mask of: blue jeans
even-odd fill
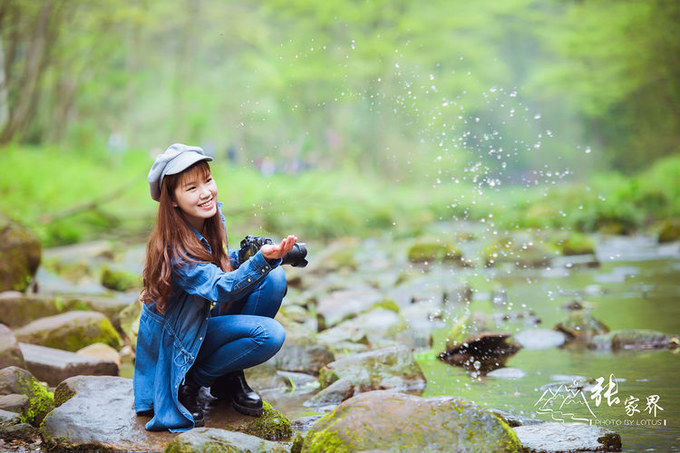
[[[277,267],[271,271],[247,297],[232,303],[223,314],[214,313],[209,321],[205,339],[200,349],[194,364],[189,372],[193,380],[200,385],[208,387],[220,376],[255,366],[268,360],[279,351],[285,339],[285,331],[281,324],[273,319],[279,309],[286,290],[286,278],[283,269]]]

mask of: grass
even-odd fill
[[[293,233],[304,239],[321,239],[344,236],[364,237],[389,232],[398,237],[422,235],[432,223],[454,219],[484,222],[490,228],[510,230],[515,229],[598,231],[624,234],[651,228],[663,219],[680,219],[680,157],[672,157],[659,162],[634,178],[624,178],[614,173],[597,176],[587,184],[548,184],[532,187],[481,188],[459,184],[394,184],[374,176],[343,170],[305,172],[293,175],[281,174],[265,177],[253,168],[238,167],[222,162],[212,162],[213,173],[218,184],[232,242],[247,234],[283,235]],[[153,160],[146,151],[130,151],[116,162],[103,151],[61,150],[42,147],[11,146],[0,150],[3,164],[0,168],[0,211],[33,228],[47,247],[105,237],[138,241],[146,239],[154,222],[156,204],[149,196],[146,174]]]

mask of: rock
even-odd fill
[[[37,434],[37,430],[29,424],[22,422],[19,414],[0,409],[0,439],[11,441],[16,440],[24,442],[32,442],[35,438]]]
[[[19,341],[61,349],[73,352],[91,344],[100,342],[116,348],[120,347],[121,341],[120,336],[106,316],[97,312],[73,311],[57,315],[38,319],[15,331],[15,335]]]
[[[222,429],[210,428],[196,428],[178,435],[170,442],[165,450],[165,453],[213,452],[219,452],[248,453],[252,452],[275,453],[285,453],[289,450],[279,444],[246,434],[238,432],[233,432]]]
[[[281,315],[277,315],[276,319],[280,321],[286,330],[286,338],[281,349],[271,360],[275,368],[279,370],[291,371],[305,373],[318,374],[319,370],[329,363],[333,361],[335,358],[329,347],[320,343],[314,333],[305,328],[296,322],[292,321]]]
[[[595,243],[593,239],[581,233],[573,232],[566,237],[557,241],[557,245],[564,256],[583,255],[593,255],[595,252]]]
[[[484,261],[487,267],[492,267],[502,263],[509,263],[514,265],[519,268],[540,268],[549,266],[555,255],[555,253],[528,235],[520,233],[512,236],[507,236],[499,239],[488,247],[483,253]]]
[[[168,432],[151,432],[145,430],[144,425],[151,418],[147,416],[136,416],[134,409],[134,401],[132,379],[108,376],[76,376],[65,380],[55,389],[56,408],[46,417],[41,428],[41,433],[45,446],[61,451],[70,450],[163,451],[173,438],[178,435]],[[227,426],[232,430],[258,432],[263,435],[281,435],[285,430],[285,417],[272,408],[268,411],[268,417],[246,417],[233,410],[231,405],[213,401],[206,414],[206,428],[223,428]]]
[[[30,403],[29,396],[22,394],[11,394],[0,396],[0,409],[7,411],[13,412],[18,414],[22,414],[29,407]]]
[[[617,350],[639,349],[637,350],[652,349],[675,348],[678,344],[678,335],[669,335],[657,331],[641,329],[633,330],[620,330],[614,331],[604,334],[594,336],[588,346],[594,349]]]
[[[497,369],[492,371],[487,374],[488,376],[493,377],[504,379],[520,379],[525,377],[529,374],[523,370],[516,368],[512,368],[502,367],[504,368]]]
[[[29,399],[29,406],[23,410],[20,417],[22,423],[28,423],[34,426],[39,426],[43,419],[54,407],[54,395],[49,391],[39,382],[35,378],[30,372],[15,366],[11,366],[0,370],[0,395],[11,395],[15,394],[24,395]]]
[[[400,391],[409,391],[420,392],[426,387],[426,380],[410,349],[403,346],[395,346],[374,351],[370,351],[358,354],[332,362],[322,369],[319,378],[322,390],[304,405],[313,406],[327,405],[321,402],[332,401],[337,401],[339,394],[344,398],[363,392],[380,389],[390,389]],[[342,383],[333,385],[337,380]]]
[[[546,329],[526,329],[514,336],[514,339],[523,347],[528,350],[537,350],[546,349],[563,345],[566,341],[565,334],[554,330]]]
[[[24,291],[32,281],[41,262],[41,244],[36,235],[29,229],[11,220],[4,214],[0,213],[0,292],[9,290]]]
[[[115,364],[119,371],[121,364],[121,358],[118,351],[110,346],[102,343],[94,343],[77,351],[76,354],[97,359],[101,361]]]
[[[449,262],[462,263],[462,254],[459,249],[449,243],[445,240],[437,239],[420,239],[408,249],[408,260],[417,263],[432,263]]]
[[[510,341],[511,334],[507,333],[482,333],[474,337],[466,340],[465,342],[440,354],[437,358],[451,365],[460,366],[468,370],[484,374],[492,370],[503,367],[508,358],[517,352],[522,347]]]
[[[102,268],[101,279],[101,284],[106,288],[116,291],[127,291],[136,288],[140,288],[143,286],[141,276],[139,275],[124,271],[114,270],[106,266]]]
[[[131,347],[136,351],[136,345],[140,319],[143,306],[143,304],[139,298],[136,301],[126,307],[119,313],[120,325],[121,329],[130,342]]]
[[[62,263],[77,263],[85,261],[93,261],[99,259],[109,261],[115,258],[114,248],[111,242],[104,240],[99,241],[81,242],[81,243],[51,248],[47,249],[44,254],[46,260]]]
[[[322,298],[317,303],[317,316],[323,317],[323,323],[326,328],[333,326],[370,308],[376,303],[381,301],[385,298],[382,293],[372,288],[361,288],[357,289],[334,291]]]
[[[425,398],[388,391],[374,391],[356,396],[342,403],[331,413],[325,416],[310,429],[304,440],[302,452],[349,451],[365,451],[372,450],[418,452],[485,451],[518,451],[519,443],[513,431],[495,415],[473,403],[453,397]]]
[[[115,298],[92,296],[48,296],[35,294],[27,295],[13,291],[0,293],[0,321],[12,328],[20,327],[42,317],[51,316],[70,311],[95,311],[105,314],[115,324],[121,310],[130,303]]]
[[[20,349],[19,344],[14,334],[8,327],[3,324],[0,324],[0,369],[10,366],[16,366],[22,368],[26,368],[24,358]]]
[[[567,335],[567,341],[571,341],[577,339],[587,339],[593,336],[609,332],[609,328],[603,323],[593,317],[589,310],[575,310],[568,313],[567,319],[557,324],[554,329]]]
[[[406,330],[408,326],[405,319],[398,313],[392,310],[381,308],[376,308],[321,332],[317,336],[318,340],[336,352],[342,351],[342,347],[348,342],[361,343],[373,348],[387,347],[396,344],[393,340],[397,334]]]
[[[666,243],[680,240],[680,219],[665,219],[661,224],[659,228],[658,239],[658,243]]]
[[[558,452],[562,453],[594,451],[621,451],[622,445],[620,435],[597,426],[578,423],[547,422],[538,424],[521,426],[514,428],[516,434],[522,446],[523,451],[530,453],[543,453]]]
[[[257,417],[250,419],[245,425],[235,426],[226,426],[235,431],[240,431],[250,435],[256,436],[263,439],[273,441],[289,439],[293,433],[292,427],[290,421],[279,411],[273,408],[267,401],[263,402],[264,408],[263,414]]]
[[[69,377],[80,375],[97,375],[118,376],[119,367],[115,361],[102,359],[57,349],[41,346],[21,343],[20,346],[25,358],[28,370],[37,378],[46,382],[51,386],[55,386]]]
[[[467,342],[467,340],[483,333],[495,330],[496,326],[495,320],[489,315],[480,311],[477,311],[463,316],[455,322],[447,334],[446,341],[446,349],[449,350],[456,348]]]

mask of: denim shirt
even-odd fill
[[[147,430],[155,431],[168,429],[172,432],[181,432],[194,428],[193,419],[185,407],[178,402],[178,390],[187,372],[193,364],[204,339],[213,306],[245,298],[269,272],[280,264],[281,260],[270,262],[259,252],[243,263],[238,263],[238,253],[232,250],[229,255],[234,271],[225,273],[217,266],[211,263],[186,263],[174,266],[172,276],[172,290],[165,314],[158,313],[155,302],[144,306],[140,316],[133,383],[136,414],[153,413],[153,417],[144,425]],[[197,237],[209,251],[210,247],[205,238],[192,228]],[[222,203],[217,203],[223,223],[225,218],[221,213]]]

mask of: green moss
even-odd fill
[[[352,451],[351,447],[344,442],[338,435],[337,431],[331,431],[323,430],[319,432],[309,433],[305,439],[304,448],[304,452],[315,453],[324,453],[328,452],[339,453],[346,453]]]
[[[263,414],[256,418],[243,429],[245,433],[259,437],[266,440],[275,441],[284,440],[290,438],[293,433],[292,427],[290,422],[282,413],[275,409],[268,402],[263,402],[264,406],[264,410]]]
[[[392,299],[388,298],[374,304],[371,308],[372,309],[381,308],[393,311],[396,313],[400,313],[400,308],[398,304]]]
[[[329,386],[333,383],[339,379],[339,377],[335,371],[324,366],[319,372],[319,380],[320,388],[323,389]]]
[[[573,233],[567,238],[561,241],[559,241],[557,245],[561,251],[563,255],[567,256],[572,255],[593,254],[595,251],[595,243],[590,237],[580,233]]]
[[[666,219],[661,225],[659,231],[658,237],[658,241],[661,243],[676,241],[680,239],[680,220],[670,219]]]
[[[122,341],[120,336],[108,318],[102,318],[95,326],[90,325],[80,326],[77,328],[73,328],[61,335],[55,335],[44,340],[44,345],[50,347],[75,352],[84,347],[96,343],[103,343],[117,349],[120,348]]]
[[[458,261],[462,259],[462,254],[457,248],[445,242],[435,241],[423,241],[415,244],[408,249],[408,259],[412,262],[433,262]]]
[[[115,271],[107,267],[104,267],[101,276],[101,282],[104,287],[117,291],[126,291],[130,289],[141,287],[142,285],[141,277],[139,275],[121,271]]]
[[[28,389],[27,395],[29,396],[29,406],[20,416],[21,422],[30,424],[34,426],[39,426],[42,421],[49,412],[53,410],[55,406],[54,399],[54,394],[44,387],[38,382],[34,380],[31,381],[23,380],[19,382]]]

